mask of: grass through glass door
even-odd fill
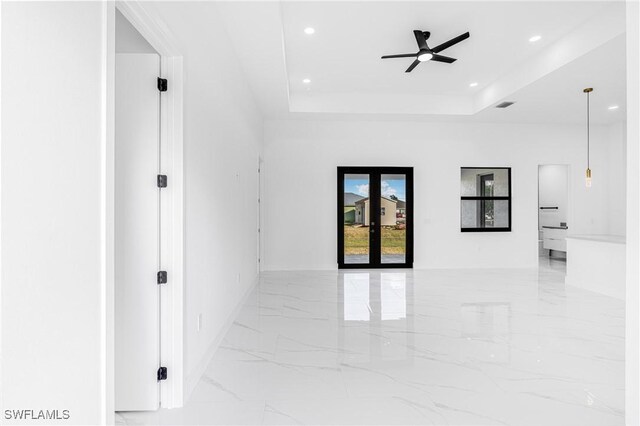
[[[344,226],[345,243],[344,247],[345,255],[368,255],[369,251],[369,231],[368,227],[348,225]],[[405,254],[406,246],[406,229],[397,229],[394,227],[382,227],[382,236],[381,253],[384,255],[401,254]]]
[[[370,209],[369,200],[369,174],[346,174],[344,177],[344,263],[353,264],[367,264],[370,260],[370,239],[369,235],[370,231],[370,220],[369,213]]]

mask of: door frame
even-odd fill
[[[103,6],[106,17],[103,33],[107,60],[104,66],[105,80],[103,84],[106,102],[105,141],[105,161],[104,168],[105,190],[104,203],[105,207],[104,226],[106,278],[106,302],[104,318],[106,329],[104,358],[106,390],[104,398],[104,415],[108,423],[113,423],[115,396],[114,378],[115,374],[115,264],[114,259],[115,155],[115,9],[119,10],[160,55],[161,77],[168,80],[168,90],[160,96],[161,114],[160,142],[163,174],[168,175],[169,185],[163,191],[161,214],[163,218],[161,232],[164,237],[161,245],[163,266],[169,273],[169,285],[162,285],[160,290],[161,298],[160,331],[162,364],[168,368],[169,378],[160,382],[160,408],[175,408],[183,406],[185,374],[184,367],[184,200],[183,141],[183,58],[172,35],[145,10],[143,4],[137,1],[124,0],[116,2],[104,2]]]
[[[413,268],[414,254],[414,213],[413,204],[414,186],[413,167],[377,166],[337,166],[337,261],[339,269],[374,269]],[[369,235],[369,264],[344,264],[344,176],[348,174],[370,174],[369,187],[369,194],[380,194],[381,185],[379,177],[384,174],[404,174],[406,178],[406,199],[405,203],[406,227],[406,246],[405,263],[381,263],[381,254],[380,239],[381,225],[378,219]],[[369,211],[371,217],[371,212],[380,211],[380,202],[379,197],[369,197],[370,202]]]

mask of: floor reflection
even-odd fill
[[[369,273],[354,273],[350,274],[345,274],[343,278],[343,319],[346,321],[369,321],[371,310],[369,306],[370,288]]]
[[[407,296],[412,294],[407,288],[407,272],[353,272],[338,275],[338,295],[339,311],[343,314],[339,317],[338,344],[344,355],[344,361],[348,363],[366,364],[396,361],[406,362],[410,357],[414,337],[413,330],[413,317],[407,314],[413,305]]]
[[[241,309],[184,409],[162,410],[145,416],[127,413],[122,418],[129,424],[387,424],[566,426],[624,425],[624,302],[564,285],[564,274],[551,270],[385,270],[272,272],[262,274],[259,285]]]
[[[407,278],[404,272],[360,272],[356,273],[346,273],[339,275],[339,292],[343,307],[343,315],[341,319],[345,321],[369,321],[373,319],[378,319],[382,321],[404,319],[407,315]]]
[[[381,273],[381,320],[396,320],[406,318],[407,307],[406,288],[406,273]]]
[[[510,338],[511,304],[505,303],[485,302],[487,303],[464,303],[460,305],[461,323],[461,337],[466,340],[462,346],[463,360],[469,362],[485,362],[502,364],[510,362],[510,347],[509,342]]]

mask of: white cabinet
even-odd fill
[[[571,252],[567,257],[567,274],[565,280],[565,284],[604,294],[625,301],[626,291],[625,281],[626,255],[625,237],[613,235],[574,235],[566,238]]]
[[[546,249],[565,252],[567,251],[566,246],[567,229],[561,228],[555,228],[543,227],[543,248]]]

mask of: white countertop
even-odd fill
[[[602,234],[604,235],[569,235],[566,237],[567,239],[582,240],[599,242],[603,242],[621,244],[626,244],[626,237],[619,235],[608,235]]]

